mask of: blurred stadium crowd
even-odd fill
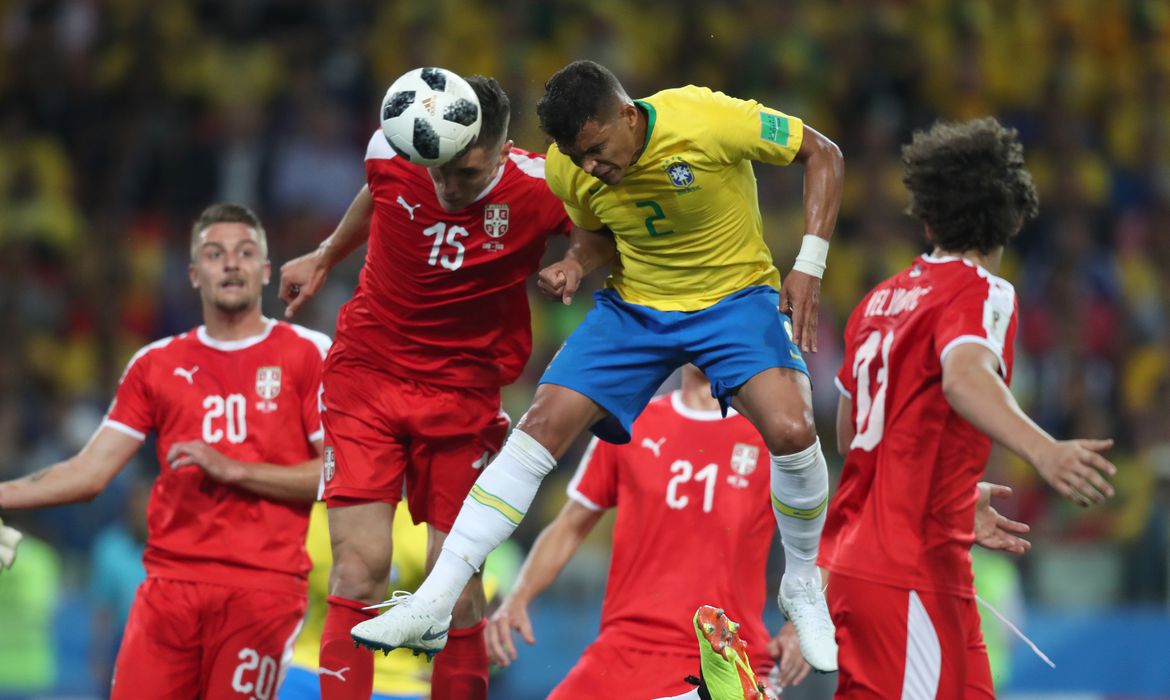
[[[145,342],[195,326],[199,307],[187,279],[189,222],[209,201],[246,202],[266,221],[274,266],[313,247],[332,228],[364,181],[363,156],[385,85],[406,69],[428,64],[498,77],[511,95],[516,145],[544,151],[533,108],[546,78],[567,61],[588,56],[609,66],[636,96],[688,82],[705,85],[800,116],[843,147],[848,187],[825,278],[818,354],[811,359],[822,439],[831,437],[841,326],[863,292],[921,251],[921,232],[905,214],[898,146],[931,120],[992,114],[1020,130],[1041,194],[1041,216],[1012,247],[1003,275],[1017,286],[1022,315],[1014,389],[1029,412],[1057,436],[1114,436],[1119,497],[1104,508],[1082,511],[1055,498],[1025,465],[997,454],[989,476],[1017,488],[1006,514],[1033,523],[1035,549],[1019,563],[1026,600],[1048,606],[1170,605],[1170,156],[1170,3],[1163,0],[1021,2],[1017,0],[774,2],[739,0],[570,1],[366,0],[338,3],[295,0],[0,0],[0,345],[0,478],[18,476],[76,451],[98,423],[126,359]],[[123,566],[133,560],[140,486],[157,466],[144,450],[137,469],[91,506],[20,515],[18,522],[46,544],[21,553],[45,572],[36,597],[15,606],[0,593],[0,629],[33,632],[63,591],[78,592],[117,619]],[[781,271],[788,270],[801,234],[800,172],[758,167],[766,229]],[[513,418],[524,409],[539,372],[588,305],[583,295],[575,308],[535,303],[536,348],[525,378],[507,392]],[[359,259],[338,272],[300,323],[326,331],[355,282]],[[25,638],[0,634],[0,675],[34,669]],[[563,490],[552,484],[542,492],[548,517],[561,505]],[[108,664],[108,639],[88,655],[96,669]],[[529,518],[519,535],[530,539],[547,520]],[[268,316],[281,315],[273,284],[265,297]]]

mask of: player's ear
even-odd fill
[[[270,283],[271,271],[272,268],[270,260],[266,260],[263,265],[262,272],[262,285],[266,286]]]
[[[619,111],[620,118],[631,128],[636,126],[639,116],[639,111],[636,105],[630,102],[622,102]]]
[[[200,285],[197,268],[193,262],[189,264],[189,278],[193,289],[199,289]]]
[[[510,152],[514,145],[514,142],[510,139],[505,139],[502,146],[499,154],[501,162],[509,156]]]

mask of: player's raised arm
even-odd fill
[[[805,352],[817,352],[816,337],[819,303],[820,281],[825,269],[829,241],[835,226],[842,196],[844,173],[844,161],[841,151],[835,143],[808,125],[804,125],[802,143],[794,159],[804,164],[804,209],[805,231],[801,248],[791,272],[785,277],[781,290],[781,309],[792,316],[793,342]]]
[[[142,443],[141,439],[107,426],[100,427],[85,447],[76,455],[24,477],[0,483],[0,508],[16,509],[35,508],[93,500],[124,467]]]
[[[1061,494],[1082,506],[1101,502],[1114,495],[1114,490],[1105,477],[1116,474],[1116,467],[1099,453],[1111,447],[1113,440],[1080,440],[1057,441],[1032,421],[1021,409],[999,374],[1000,364],[996,354],[982,345],[970,343],[957,346],[943,358],[943,391],[951,407],[977,428],[1033,465],[1044,479]]]
[[[279,298],[288,305],[285,314],[286,318],[292,318],[300,307],[317,293],[323,285],[329,271],[365,243],[369,235],[369,227],[374,207],[369,188],[366,184],[359,192],[334,231],[313,251],[285,263],[280,270]]]
[[[555,519],[540,533],[523,565],[514,587],[490,620],[486,630],[486,642],[489,655],[494,662],[505,668],[518,657],[511,632],[517,629],[528,644],[536,644],[527,612],[528,605],[553,582],[601,517],[604,511],[591,510],[570,498]]]
[[[596,231],[590,231],[574,225],[570,232],[570,246],[563,259],[546,267],[539,272],[538,287],[546,296],[562,300],[564,304],[569,305],[583,278],[594,271],[612,262],[616,255],[616,244],[612,233],[606,228]]]

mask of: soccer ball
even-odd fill
[[[463,78],[443,68],[425,67],[409,71],[393,82],[382,102],[380,115],[382,130],[393,151],[415,164],[429,167],[442,165],[462,154],[478,136],[481,124],[481,111],[475,91]]]

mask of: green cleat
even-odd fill
[[[747,645],[738,635],[739,625],[729,620],[722,609],[704,605],[698,609],[694,617],[694,624],[699,645],[701,674],[699,685],[699,695],[705,700],[768,700],[772,697],[758,681],[751,667],[746,649]]]

